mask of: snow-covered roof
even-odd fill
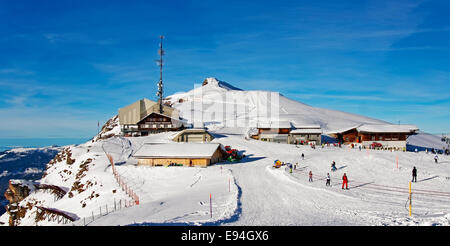
[[[292,128],[291,123],[287,121],[280,121],[276,122],[258,122],[257,124],[257,128],[269,128],[273,129],[284,128]]]
[[[194,128],[190,129],[185,129],[174,134],[169,137],[172,139],[173,139],[184,133],[206,133],[210,135],[211,135],[206,129],[202,128]]]
[[[355,125],[351,127],[343,128],[335,130],[328,131],[327,134],[334,134],[341,133],[349,131],[353,129],[355,129],[362,125],[363,124],[357,124],[359,125]]]
[[[384,124],[364,124],[359,127],[356,129],[360,132],[389,133],[408,133],[413,132],[419,130],[416,125],[404,125]]]
[[[382,133],[408,133],[420,130],[414,125],[406,125],[384,124],[360,124],[360,125],[338,130],[327,132],[329,134],[341,133],[346,132],[350,130],[355,129],[359,132],[363,132]]]
[[[292,125],[297,129],[319,129],[322,127],[319,125],[308,125],[300,124],[293,122],[292,121]]]
[[[222,148],[221,144],[217,143],[163,143],[159,144],[144,144],[134,155],[134,157],[139,158],[153,158],[170,157],[174,158],[197,157],[204,157],[208,158],[212,156],[218,148]]]
[[[296,129],[291,131],[290,133],[293,134],[322,134],[322,130],[320,129],[307,128],[305,129]]]

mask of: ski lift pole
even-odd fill
[[[409,215],[411,218],[412,214],[412,197],[411,186],[411,182],[409,182]]]

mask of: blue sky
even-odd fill
[[[165,95],[188,90],[207,77],[215,77],[243,89],[260,89],[278,91],[291,98],[313,106],[340,110],[376,118],[391,122],[417,124],[422,130],[433,133],[450,133],[450,1],[443,1],[252,1],[56,1],[20,1],[0,0],[0,138],[45,137],[89,137],[96,133],[98,120],[102,123],[117,113],[117,109],[144,97],[155,100],[156,84],[159,78],[158,68],[155,62],[160,34],[166,35]]]

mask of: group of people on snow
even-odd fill
[[[342,185],[342,189],[344,189],[344,186],[348,191],[348,179],[346,173],[344,173],[342,178],[343,182]],[[330,186],[331,188],[331,177],[329,173],[327,173],[326,178],[326,186]],[[333,172],[337,170],[335,161],[333,161],[331,165],[331,171],[333,171]],[[313,182],[313,175],[312,171],[309,171],[308,175],[309,179],[308,181],[311,182]],[[303,161],[305,156],[303,152],[301,155]],[[292,173],[292,164],[290,164],[290,173]],[[298,164],[297,162],[294,166],[294,170],[295,170]]]
[[[346,175],[346,173],[344,173],[342,178],[343,182],[342,185],[342,189],[344,189],[344,186],[348,191],[348,179]],[[329,173],[327,173],[326,180],[326,186],[330,186],[331,188],[331,178]],[[313,175],[311,170],[309,173],[309,182],[313,182]]]
[[[348,190],[348,183],[349,181],[347,176],[346,173],[344,173],[342,179],[342,189],[344,189],[344,186],[346,190]],[[417,182],[417,170],[415,166],[414,165],[412,172],[412,182]],[[327,173],[326,178],[326,186],[330,186],[331,188],[331,178],[329,173]],[[331,167],[331,171],[334,172],[337,170],[335,161],[332,161]],[[313,182],[313,174],[310,170],[308,175],[309,177],[309,182]],[[290,173],[292,173],[292,164],[290,164]],[[301,156],[302,160],[304,160],[304,153],[302,153]],[[294,171],[297,167],[298,163],[296,163],[294,167]],[[437,155],[435,158],[435,162],[437,163]]]

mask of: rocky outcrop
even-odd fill
[[[47,172],[49,168],[57,163],[64,161],[67,163],[65,164],[71,165],[77,160],[73,159],[72,160],[72,155],[70,147],[66,147],[60,152],[46,165],[46,169],[43,174],[42,177],[43,178],[47,176]]]
[[[116,136],[120,131],[114,130],[119,127],[119,118],[118,114],[107,121],[103,126],[99,134],[92,139],[92,142],[95,142],[99,140],[106,139]]]
[[[31,210],[36,203],[33,204],[29,202],[24,206],[21,206],[20,203],[34,191],[37,190],[45,190],[55,195],[57,199],[60,199],[67,193],[65,189],[58,186],[46,184],[41,184],[36,182],[23,180],[10,180],[8,188],[4,195],[6,199],[11,203],[6,206],[6,211],[9,215],[9,225],[13,226],[17,225],[18,221],[23,218],[28,210]]]
[[[9,226],[15,226],[17,221],[24,217],[28,207],[22,207],[18,204],[27,197],[35,188],[31,185],[30,187],[30,182],[24,181],[26,182],[21,182],[13,180],[10,180],[8,188],[5,193],[5,198],[11,203],[6,206],[6,211],[9,215]]]

